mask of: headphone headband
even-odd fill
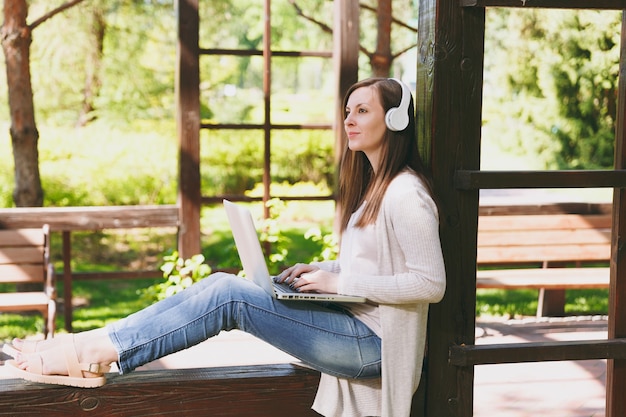
[[[409,87],[403,82],[395,78],[388,78],[391,80],[395,81],[401,86],[402,92],[402,97],[398,107],[394,107],[388,110],[385,116],[385,123],[389,130],[394,131],[402,131],[408,126],[409,122],[408,108],[410,103],[411,93]]]

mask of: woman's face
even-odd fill
[[[344,126],[348,139],[348,145],[350,150],[355,151],[361,151],[365,153],[374,169],[378,166],[378,160],[383,141],[383,137],[387,129],[384,120],[385,112],[382,106],[376,89],[371,86],[355,89],[348,98],[345,111],[346,115],[344,122]]]

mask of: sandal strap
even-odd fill
[[[80,378],[84,378],[83,372],[87,372],[100,375],[109,371],[111,366],[97,363],[80,363],[78,359],[78,355],[76,351],[74,340],[72,340],[71,347],[67,345],[65,350],[64,348],[67,370],[70,377]]]

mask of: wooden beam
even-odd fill
[[[531,362],[580,360],[597,359],[626,359],[626,339],[615,339],[611,340],[600,340],[540,342],[487,345],[457,345],[450,347],[449,352],[450,365],[464,367],[476,365]]]
[[[493,171],[461,170],[456,173],[455,180],[455,187],[461,190],[481,189],[550,188],[601,188],[626,187],[626,170],[619,169],[615,170],[574,170],[552,171]]]
[[[613,232],[609,297],[608,339],[626,338],[626,251],[624,250],[626,234],[626,192],[624,188],[614,189],[613,200]],[[617,98],[618,106],[616,126],[615,149],[615,161],[614,165],[616,169],[626,169],[626,35],[626,12],[623,12],[621,32],[619,85]],[[606,405],[606,417],[622,417],[626,415],[626,402],[623,397],[626,390],[626,358],[607,360]]]
[[[210,415],[215,417],[222,416],[287,416],[319,416],[310,409],[316,392],[319,379],[318,372],[288,364],[214,368],[178,369],[134,372],[125,375],[107,374],[107,385],[94,389],[86,389],[29,383],[15,379],[3,379],[0,385],[0,416],[41,415],[48,417],[85,416],[93,417],[180,416]]]
[[[626,0],[595,0],[591,1],[587,0],[460,0],[460,4],[464,7],[509,7],[532,8],[545,8],[568,9],[589,9],[594,10],[598,9],[617,10],[626,9]]]
[[[0,228],[24,228],[41,227],[45,224],[49,224],[51,231],[62,231],[116,229],[160,227],[179,227],[179,208],[174,205],[151,205],[149,206],[100,206],[78,207],[28,207],[0,209]]]
[[[198,0],[176,0],[178,22],[177,59],[176,83],[175,87],[177,100],[177,128],[179,144],[178,167],[179,180],[178,201],[180,212],[180,225],[178,243],[178,249],[181,257],[188,258],[201,252],[200,235],[201,189],[200,164],[200,121],[199,30],[199,21]]]
[[[448,364],[448,346],[474,343],[475,321],[475,279],[468,279],[476,274],[476,241],[478,210],[478,191],[461,192],[453,187],[455,171],[462,169],[477,170],[480,166],[480,141],[482,102],[483,59],[485,10],[480,8],[462,9],[457,0],[421,0],[419,4],[417,83],[416,89],[417,133],[421,151],[432,169],[436,192],[440,203],[440,234],[446,267],[447,287],[444,299],[430,307],[428,349],[425,367],[426,404],[420,415],[418,410],[413,411],[412,416],[471,417],[473,409],[473,367],[458,368]]]
[[[359,2],[348,0],[334,0],[333,58],[335,82],[335,118],[334,122],[335,138],[335,160],[338,167],[345,145],[345,139],[343,121],[343,99],[349,87],[358,81],[359,31]]]

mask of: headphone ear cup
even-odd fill
[[[392,131],[401,131],[407,128],[409,121],[408,108],[410,103],[411,93],[409,87],[401,81],[395,78],[389,78],[401,85],[402,95],[401,101],[398,107],[389,108],[385,116],[385,122],[388,129]]]
[[[409,123],[409,119],[407,111],[403,112],[401,108],[395,107],[388,110],[385,116],[385,122],[389,130],[394,131],[402,131],[407,127]]]

